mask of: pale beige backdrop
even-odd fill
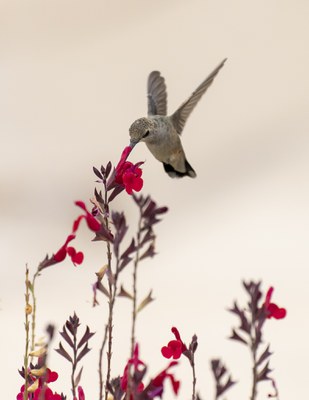
[[[236,297],[244,301],[241,279],[262,279],[264,289],[275,285],[274,301],[288,309],[287,319],[267,322],[265,337],[274,353],[271,363],[280,391],[280,400],[305,398],[307,392],[309,347],[308,300],[308,228],[309,172],[308,105],[309,80],[308,29],[309,4],[307,0],[158,0],[154,1],[140,0],[52,0],[2,0],[0,12],[0,172],[1,252],[0,307],[1,331],[0,352],[1,399],[14,399],[22,382],[16,370],[22,366],[24,345],[24,269],[27,262],[33,272],[44,255],[56,251],[63,242],[78,211],[72,203],[78,199],[86,201],[92,195],[95,179],[91,168],[109,160],[115,163],[128,140],[128,128],[132,121],[146,113],[146,78],[151,69],[159,69],[167,80],[169,107],[171,113],[224,57],[228,57],[227,63],[190,118],[183,135],[183,142],[190,162],[197,171],[197,179],[171,180],[142,144],[132,154],[132,161],[145,160],[143,193],[152,195],[160,205],[167,205],[171,210],[158,227],[157,258],[144,263],[140,270],[139,292],[142,297],[152,287],[156,301],[139,316],[138,333],[142,357],[149,365],[150,376],[166,365],[159,348],[171,338],[170,327],[176,325],[187,343],[194,332],[199,338],[197,361],[198,389],[202,399],[213,398],[214,388],[209,366],[211,357],[221,357],[240,383],[225,396],[230,400],[249,399],[251,359],[245,346],[226,340],[236,319],[226,311]],[[47,322],[54,322],[58,329],[74,310],[97,334],[92,341],[92,351],[84,360],[83,384],[87,400],[98,398],[97,377],[98,348],[106,316],[106,305],[91,309],[91,285],[95,273],[105,262],[104,245],[90,242],[91,234],[83,227],[75,246],[85,251],[85,263],[76,269],[67,261],[44,272],[37,285],[38,311],[38,331],[42,333]],[[116,309],[113,375],[121,374],[128,355],[130,316],[129,304],[120,298]],[[53,387],[70,395],[68,363],[54,352],[50,357],[50,367],[61,375]],[[190,398],[191,373],[185,359],[175,373],[182,381],[181,400]],[[133,229],[137,215],[130,198],[123,194],[115,206],[126,209]],[[260,399],[265,399],[271,386],[261,384]],[[128,272],[126,285],[131,285]]]

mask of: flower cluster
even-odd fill
[[[62,400],[62,396],[59,394],[53,392],[47,384],[55,381],[59,378],[57,372],[54,372],[47,368],[47,369],[43,367],[39,369],[33,369],[28,372],[30,372],[28,376],[32,384],[28,388],[28,399],[35,400]],[[16,400],[24,400],[25,385],[23,385],[20,390],[20,393],[17,395]]]

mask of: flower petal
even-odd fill
[[[163,356],[164,357],[168,359],[172,357],[173,353],[172,355],[172,350],[167,346],[165,346],[161,348],[161,353]]]

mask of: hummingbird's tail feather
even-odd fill
[[[163,163],[164,169],[167,174],[172,178],[181,178],[185,176],[190,176],[188,177],[194,178],[196,177],[196,173],[187,160],[185,160],[185,164],[186,170],[185,172],[182,172],[175,170],[173,166],[169,164],[165,163]]]

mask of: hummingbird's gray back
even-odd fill
[[[167,94],[165,81],[158,71],[151,72],[148,78],[147,90],[148,106],[148,118],[142,118],[134,122],[130,128],[131,144],[134,145],[139,141],[144,141],[148,148],[155,158],[163,163],[165,171],[172,177],[181,177],[186,176],[195,177],[196,173],[187,160],[181,143],[180,136],[184,128],[186,121],[203,95],[211,85],[218,73],[225,63],[225,58],[198,87],[191,95],[171,116],[167,116]]]

